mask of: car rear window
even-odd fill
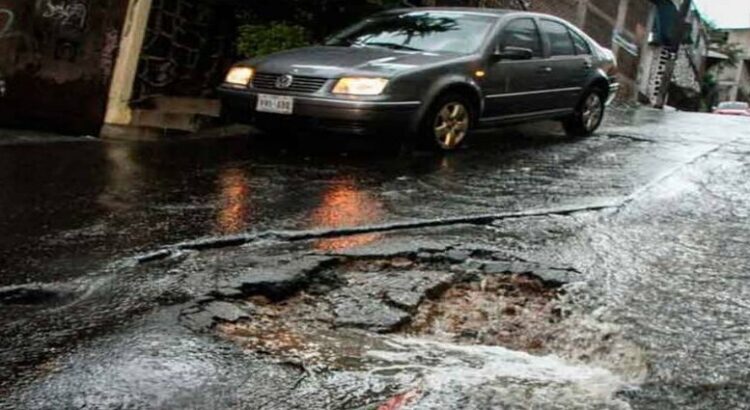
[[[574,44],[567,27],[560,23],[549,20],[542,20],[541,25],[543,30],[549,38],[550,44],[550,52],[551,56],[563,56],[574,55],[576,54]]]
[[[591,48],[589,44],[586,40],[573,30],[568,30],[571,36],[575,47],[576,54],[581,55],[587,55],[592,53]]]

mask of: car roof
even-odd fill
[[[487,8],[471,7],[415,7],[411,8],[398,8],[382,11],[374,16],[383,16],[394,15],[412,12],[427,11],[459,12],[469,14],[495,17],[499,19],[503,17],[509,16],[509,18],[516,17],[531,17],[547,19],[557,21],[564,24],[586,40],[590,44],[602,49],[600,44],[585,32],[571,22],[556,16],[550,14],[510,9]]]
[[[435,11],[448,12],[459,12],[469,14],[473,14],[499,17],[510,13],[517,12],[516,10],[488,8],[466,7],[417,7],[413,8],[400,8],[388,10],[381,13],[379,15],[399,14],[411,12]]]
[[[565,23],[570,26],[576,26],[566,20],[553,15],[542,13],[509,9],[470,7],[416,7],[412,8],[399,8],[387,10],[376,15],[385,15],[400,14],[412,12],[428,11],[447,12],[458,12],[462,13],[487,16],[500,18],[506,16],[530,16],[551,19]]]

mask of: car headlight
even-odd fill
[[[234,85],[243,86],[247,86],[253,78],[255,71],[253,68],[247,67],[232,67],[225,78],[225,82]]]
[[[382,78],[372,78],[344,77],[337,82],[333,90],[333,94],[365,95],[378,95],[383,92],[388,83],[388,79]]]

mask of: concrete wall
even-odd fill
[[[737,43],[741,45],[745,51],[746,58],[750,58],[750,28],[746,28],[748,29],[734,30],[729,31],[729,35],[728,40],[731,43]]]
[[[738,44],[745,50],[745,54],[740,57],[744,60],[736,67],[728,67],[722,70],[718,76],[721,89],[720,100],[737,100],[750,94],[750,76],[747,71],[750,71],[750,28],[748,29],[729,30],[728,42]]]
[[[719,76],[720,96],[720,100],[725,101],[731,101],[743,99],[750,93],[750,59],[741,61],[736,67],[729,67],[722,70]]]
[[[0,126],[12,126],[46,128],[72,133],[96,134],[101,124],[106,106],[108,89],[116,58],[127,0],[0,0]]]

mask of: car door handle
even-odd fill
[[[593,65],[591,62],[587,61],[583,63],[584,70],[585,69],[590,69],[594,66]]]
[[[552,67],[542,67],[538,69],[538,72],[543,73],[551,73],[552,71]]]

